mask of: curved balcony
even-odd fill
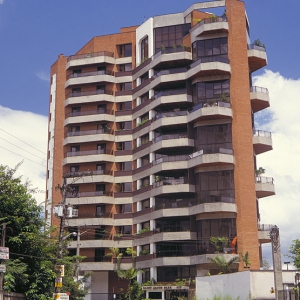
[[[83,176],[85,177],[79,176],[77,176],[76,184],[96,183],[101,182],[114,183],[114,177],[112,176],[112,172],[106,172],[103,170],[94,170],[96,171],[91,171],[89,176]],[[71,177],[72,172],[69,172],[71,173],[69,177],[68,179],[67,177],[67,183],[71,185],[74,180],[74,176],[72,179]],[[78,172],[73,172],[76,176],[76,173],[80,173]]]
[[[108,141],[114,142],[114,135],[110,134],[110,130],[104,129],[97,129],[95,130],[71,131],[66,133],[66,138],[65,138],[63,143],[64,145],[69,144],[73,144],[89,142]]]
[[[70,164],[81,163],[94,162],[103,161],[114,162],[115,160],[114,155],[111,154],[111,150],[88,150],[86,151],[67,152],[65,155],[66,156],[63,161],[63,165]]]
[[[86,257],[83,262],[80,263],[80,270],[85,271],[114,271],[115,269],[115,265],[111,262],[100,262],[98,261],[104,258],[102,257]]]
[[[167,68],[174,67],[174,65],[179,66],[184,66],[188,64],[192,61],[192,56],[191,49],[190,47],[182,46],[175,46],[173,47],[166,47],[160,51],[155,54],[152,58],[152,62],[151,67],[154,68]]]
[[[100,109],[101,110],[85,111],[77,112],[73,112],[66,114],[66,118],[64,122],[64,126],[71,124],[81,123],[103,121],[113,122],[115,121],[115,117],[112,113],[114,112],[110,111],[110,112],[106,110]]]
[[[272,136],[271,132],[264,131],[260,130],[254,130],[253,135],[253,145],[255,154],[259,154],[272,150]]]
[[[184,124],[188,121],[187,120],[188,111],[172,111],[170,112],[160,113],[156,114],[154,118],[152,119],[153,125],[153,129],[155,129],[162,126],[174,125],[179,124]]]
[[[271,229],[275,226],[274,225],[268,224],[258,224],[258,237],[259,241],[261,244],[265,243],[269,243],[271,242],[270,233]]]
[[[115,204],[115,202],[114,197],[113,197],[111,192],[101,191],[95,191],[93,192],[80,192],[75,195],[69,194],[67,196],[67,202],[71,205],[75,205],[94,204]]]
[[[65,106],[77,104],[90,103],[102,101],[113,102],[115,101],[115,97],[113,95],[113,91],[111,90],[94,90],[96,91],[76,92],[72,92],[66,95]]]
[[[158,136],[152,140],[153,144],[151,147],[151,151],[155,152],[156,151],[163,148],[170,148],[177,147],[175,148],[182,147],[194,147],[194,139],[189,139],[187,133],[180,133],[176,134],[165,134]]]
[[[215,147],[217,148],[202,149],[189,155],[190,161],[189,159],[188,168],[193,168],[199,166],[212,166],[219,165],[234,164],[234,161],[233,150],[219,147]]]
[[[209,34],[228,33],[228,23],[226,18],[218,17],[209,17],[211,18],[206,18],[200,21],[199,23],[192,27],[190,31],[192,44],[196,39],[197,37]]]
[[[215,99],[209,99],[211,100],[206,100],[193,107],[193,109],[189,111],[188,122],[190,122],[200,120],[212,120],[221,119],[232,118],[232,112],[231,105],[229,102],[225,102]]]
[[[103,82],[107,82],[114,83],[115,81],[115,77],[114,77],[112,72],[104,71],[105,70],[101,71],[89,72],[81,73],[77,73],[71,74],[69,75],[65,84],[65,88],[66,88],[72,85],[80,85],[94,83]]]
[[[269,196],[275,195],[274,179],[270,177],[256,176],[255,180],[256,184],[255,183],[256,190],[256,194],[257,198],[261,198]]]
[[[193,79],[197,77],[208,76],[226,75],[230,75],[231,71],[229,60],[228,58],[225,58],[219,55],[215,55],[217,56],[208,57],[204,57],[199,59],[190,65],[190,69],[187,71],[186,78],[189,79]]]
[[[252,86],[250,89],[250,94],[251,106],[254,113],[269,107],[270,106],[269,101],[269,93],[267,88],[260,87],[256,86]]]
[[[267,65],[267,56],[265,47],[259,46],[252,44],[250,45],[248,45],[248,54],[249,68],[251,73],[254,72]]]
[[[186,80],[186,76],[187,68],[186,67],[182,68],[178,68],[166,70],[162,70],[160,71],[156,74],[151,77],[152,81],[151,82],[150,88],[153,89],[158,89],[162,87],[162,86],[166,86],[166,87],[170,84],[168,83],[173,83],[179,81],[184,81]]]
[[[115,61],[114,54],[110,52],[104,51],[99,51],[101,52],[97,52],[82,54],[73,55],[68,57],[68,61],[66,66],[66,70],[67,69],[71,67],[75,67],[84,65],[95,64],[106,63],[111,64],[115,64]]]

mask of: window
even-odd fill
[[[125,171],[131,171],[132,169],[132,161],[129,161],[125,162],[121,162],[120,165],[120,170]]]
[[[149,134],[145,134],[147,135],[143,135],[141,138],[141,143],[142,145],[149,142]]]
[[[124,182],[126,183],[121,183],[121,191],[124,192],[132,192],[132,183],[130,182]]]
[[[71,126],[71,132],[73,133],[81,131],[80,130],[80,126]]]
[[[202,59],[204,63],[205,62],[220,60],[220,58],[224,58],[223,59],[228,61],[228,53],[227,36],[222,38],[211,39],[205,40],[197,41],[193,43],[193,61],[195,61],[199,59]]]
[[[96,172],[97,170],[96,174],[101,175],[99,174],[103,174],[105,173],[106,165],[107,164],[103,163],[101,164],[97,164],[96,167]]]
[[[95,228],[95,237],[93,238],[98,239],[103,239],[107,238],[108,234],[106,230],[105,231],[105,226],[101,226],[97,228]]]
[[[125,45],[120,45],[119,47],[119,51],[120,57],[128,57],[132,56],[132,44],[123,44]]]
[[[79,165],[74,165],[76,166],[70,166],[70,172],[78,172],[79,170]]]
[[[148,40],[148,36],[144,38],[141,42],[141,62],[142,62],[148,59],[149,57],[149,51]]]
[[[127,141],[129,142],[120,142],[118,143],[117,150],[132,150],[132,142],[130,141],[131,142]]]
[[[105,184],[97,184],[96,187],[96,196],[100,196],[105,194]]]
[[[124,102],[120,103],[120,110],[131,110],[132,108],[132,102],[130,101],[126,101],[128,102]]]
[[[98,85],[97,88],[97,94],[104,94],[105,92],[105,85]]]
[[[108,123],[100,123],[102,124],[97,124],[97,127],[98,133],[102,134],[100,133],[109,133],[110,129],[107,124]]]
[[[117,233],[122,234],[132,234],[132,226],[130,225],[124,225],[126,226],[120,226],[119,228],[119,232]]]
[[[98,144],[97,147],[97,151],[98,149],[97,153],[100,154],[105,154],[106,152],[106,144],[102,143],[103,144]]]
[[[81,88],[73,88],[72,90],[72,94],[80,94],[81,92]]]
[[[120,91],[128,91],[132,90],[132,82],[127,82],[123,83],[120,83]]]
[[[221,202],[234,203],[234,185],[233,170],[229,170],[225,171],[220,171],[210,172],[196,173],[196,181],[199,183],[196,187],[196,193],[200,203],[208,203]]]
[[[105,215],[105,205],[97,205],[96,208],[96,217],[104,217]]]
[[[105,249],[99,248],[95,248],[95,262],[103,262],[105,258]]]
[[[142,271],[142,283],[144,283],[150,280],[150,268],[145,268],[147,269],[142,269],[143,273]],[[161,296],[160,294],[159,296]]]
[[[79,116],[80,115],[81,107],[72,107],[72,116]]]
[[[132,122],[130,121],[126,121],[124,122],[120,122],[119,125],[119,129],[122,130],[131,130],[132,128]]]
[[[80,146],[71,146],[71,152],[76,152],[80,151]]]
[[[160,51],[165,48],[171,48],[175,45],[178,46],[182,45],[183,41],[183,37],[187,34],[188,34],[191,27],[191,23],[187,23],[185,24],[175,25],[171,26],[155,28],[154,30],[155,40],[155,53],[159,52]]]
[[[149,99],[149,94],[147,91],[147,93],[141,96],[141,103],[145,102],[146,101]]]
[[[150,178],[148,177],[143,178],[141,180],[141,184],[139,188],[141,188],[148,187],[150,184]]]
[[[106,113],[106,104],[99,104],[97,107],[98,114],[99,113]]]
[[[129,204],[124,204],[120,205],[120,213],[131,213],[132,211],[132,205],[131,203]]]
[[[141,158],[141,166],[144,166],[150,163],[149,155],[147,155]]]
[[[99,75],[106,74],[106,66],[98,66],[97,69],[97,74]]]
[[[150,199],[145,199],[147,200],[144,200],[141,202],[142,206],[142,210],[150,208]]]
[[[119,65],[119,71],[122,72],[132,71],[132,64],[130,63],[126,64],[123,64]]]

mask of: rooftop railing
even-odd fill
[[[262,93],[269,94],[269,92],[267,88],[260,87],[256,86],[252,86],[251,88],[250,86],[250,92],[258,92]]]
[[[249,44],[248,47],[249,50],[253,49],[256,50],[266,52],[266,50],[264,46],[261,46],[253,44]]]
[[[272,184],[273,185],[274,183],[274,179],[271,177],[257,176],[255,177],[256,183],[268,184]]]
[[[220,22],[227,22],[227,18],[225,17],[221,17],[213,16],[209,18],[205,18],[203,19],[197,24],[190,29],[190,32],[192,32],[196,29],[200,27],[204,24],[208,24]]]
[[[259,130],[253,130],[253,135],[256,136],[260,136],[270,138],[272,137],[272,133],[267,131]]]
[[[95,52],[83,54],[72,55],[68,57],[67,61],[75,60],[80,59],[95,57],[102,56],[114,57],[114,53],[105,51],[101,51],[99,52]]]

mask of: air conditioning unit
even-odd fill
[[[56,205],[53,209],[53,214],[57,217],[63,217],[64,206],[62,204],[60,205]]]
[[[67,209],[67,217],[69,218],[78,217],[78,209],[76,209],[71,206],[70,205]]]

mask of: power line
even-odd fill
[[[26,144],[36,150],[40,152],[45,155],[46,155],[44,152],[36,148],[24,141],[13,135],[1,128],[0,129],[1,130],[17,139],[22,142]]]
[[[23,158],[35,163],[40,165],[46,168],[46,166],[32,160],[19,154],[12,151],[1,146],[0,147],[1,148],[2,148],[10,152]]]
[[[34,154],[16,145],[12,143],[1,137],[0,138],[1,139],[14,146],[32,155],[36,157],[44,160],[45,161],[47,160]]]

